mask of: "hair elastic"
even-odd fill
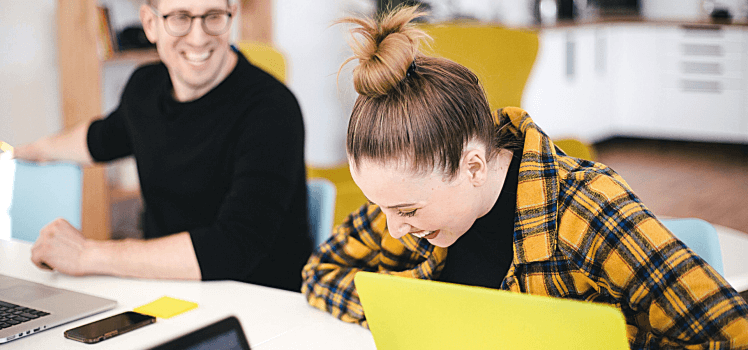
[[[415,59],[414,59],[408,69],[406,73],[406,77],[410,77],[412,73],[413,74],[414,74],[417,66],[416,67],[416,63]]]

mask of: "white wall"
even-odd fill
[[[61,106],[59,88],[59,75],[57,59],[56,0],[0,0],[0,139],[14,145],[25,144],[47,134],[58,131],[61,127]]]
[[[306,159],[308,164],[320,167],[326,167],[338,165],[346,161],[345,150],[345,138],[347,123],[356,95],[352,85],[350,73],[353,63],[341,73],[340,79],[336,82],[336,76],[341,63],[352,55],[345,40],[346,33],[343,26],[331,26],[334,20],[347,14],[360,13],[370,13],[375,10],[373,1],[363,0],[275,0],[273,11],[273,27],[275,44],[284,55],[287,62],[287,83],[298,99],[304,116],[306,132]]]

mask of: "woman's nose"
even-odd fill
[[[387,224],[390,235],[394,238],[398,239],[409,233],[412,227],[412,226],[405,222],[404,218],[400,218],[396,213],[391,215],[387,215]]]

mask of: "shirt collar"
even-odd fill
[[[559,186],[558,173],[559,169],[556,157],[555,147],[545,133],[538,127],[524,110],[514,107],[508,107],[494,113],[495,122],[501,124],[507,117],[510,121],[504,132],[512,132],[517,138],[525,140],[519,172],[517,195],[517,203],[515,223],[513,264],[525,263],[548,260],[553,254],[556,248],[558,236],[557,225],[557,217]]]

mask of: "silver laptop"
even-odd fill
[[[0,344],[13,340],[94,314],[111,309],[117,305],[116,301],[85,294],[48,286],[0,274]]]

